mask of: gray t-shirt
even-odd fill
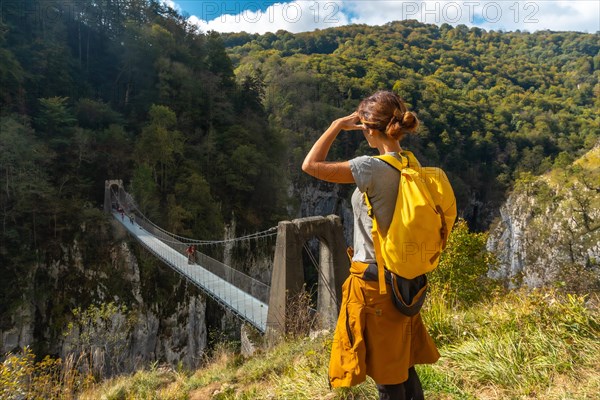
[[[376,262],[371,232],[372,226],[372,220],[368,215],[363,193],[367,193],[371,202],[375,216],[381,229],[385,232],[391,223],[392,218],[398,193],[400,175],[398,171],[380,159],[368,156],[360,156],[349,161],[352,174],[357,185],[357,189],[353,193],[351,200],[354,218],[354,234],[353,241],[354,253],[353,260],[370,263]],[[388,153],[397,157],[397,153]]]

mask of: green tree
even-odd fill
[[[153,169],[146,164],[142,163],[135,168],[132,178],[132,190],[136,200],[139,210],[146,216],[152,220],[160,219],[160,215],[159,211],[160,207],[160,200],[158,187],[153,177]]]
[[[69,99],[65,97],[52,97],[39,99],[40,108],[37,116],[35,120],[37,131],[43,133],[55,141],[65,137],[70,132],[70,128],[74,126],[77,121],[68,107],[67,103]]]
[[[494,267],[494,256],[486,250],[487,234],[470,232],[465,220],[459,219],[455,224],[451,233],[446,248],[442,254],[439,267],[428,275],[430,285],[437,290],[442,290],[449,303],[468,305],[480,300],[489,295],[494,287],[494,283],[487,276],[489,269]]]
[[[183,154],[184,140],[183,136],[176,128],[177,121],[175,113],[165,106],[157,105],[153,105],[150,110],[149,115],[149,122],[142,132],[136,144],[135,152],[138,163],[144,163],[152,168],[154,179],[161,193],[166,193],[170,178],[174,178],[173,174],[179,157]]]
[[[93,100],[88,98],[82,98],[77,103],[75,107],[75,113],[79,127],[96,130],[105,129],[114,124],[119,124],[123,122],[120,114],[113,110],[111,106],[105,102]]]
[[[7,28],[6,24],[0,22],[0,88],[3,88],[0,92],[0,107],[4,112],[11,109],[16,112],[23,109],[24,104],[22,96],[19,92],[21,91],[25,80],[25,72],[19,62],[11,50],[7,48],[5,40]]]
[[[178,206],[185,212],[180,212],[182,222],[190,236],[205,239],[211,239],[221,237],[223,230],[223,224],[220,207],[213,197],[207,180],[198,173],[193,172],[180,178],[175,186],[175,194]]]
[[[56,191],[51,182],[48,173],[50,162],[50,152],[45,145],[37,140],[32,129],[29,125],[27,119],[14,115],[0,118],[0,267],[0,315],[4,318],[14,312],[14,308],[22,302],[23,288],[29,286],[31,266],[41,252],[47,248],[47,239],[52,231],[51,226],[53,218],[49,205],[56,203]]]

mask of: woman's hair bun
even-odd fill
[[[394,110],[393,115],[390,120],[385,130],[385,134],[390,137],[396,140],[400,140],[404,135],[415,132],[419,125],[419,121],[414,113],[409,111],[403,111],[398,108]]]
[[[399,108],[395,108],[393,112],[393,116],[399,120],[403,120],[402,119],[405,113],[405,111],[403,111]]]
[[[402,127],[407,131],[411,133],[413,133],[417,129],[419,125],[419,121],[415,114],[411,111],[408,111],[404,113],[402,120]]]

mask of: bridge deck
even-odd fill
[[[227,308],[231,310],[262,332],[266,332],[266,325],[268,309],[268,305],[262,302],[197,264],[188,264],[187,257],[180,253],[139,226],[136,222],[131,223],[127,217],[123,218],[116,212],[112,212],[115,219],[123,225],[137,240],[162,261],[182,275]]]

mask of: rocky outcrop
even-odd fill
[[[13,352],[31,345],[34,341],[34,317],[35,309],[32,303],[24,301],[18,308],[13,311],[10,320],[9,326],[4,329],[0,329],[0,354],[4,354],[8,352]]]
[[[300,203],[298,218],[312,216],[326,216],[332,214],[338,215],[341,219],[344,227],[344,236],[347,244],[352,244],[353,228],[353,220],[352,209],[349,200],[352,190],[356,189],[354,185],[345,185],[333,184],[320,181],[312,181],[306,186],[300,187],[296,190]]]
[[[490,276],[507,280],[509,286],[513,287],[523,285],[534,287],[550,284],[566,285],[573,289],[588,290],[600,287],[600,199],[598,183],[600,181],[600,148],[596,147],[572,165],[554,169],[552,172],[540,177],[526,176],[517,183],[514,191],[500,210],[500,219],[490,231],[487,247],[497,255],[498,265],[496,269],[490,272]]]
[[[526,195],[512,194],[507,200],[500,210],[500,221],[491,229],[487,245],[488,249],[496,254],[498,261],[497,268],[491,271],[489,275],[494,278],[499,279],[512,279],[523,274],[525,267],[525,260],[527,257],[525,242],[526,233],[531,219],[533,216],[530,209],[531,203]]]
[[[0,354],[17,351],[27,346],[33,347],[37,355],[52,354],[65,358],[70,354],[102,348],[107,373],[129,371],[155,361],[192,368],[200,364],[207,347],[206,298],[200,291],[187,283],[175,273],[152,258],[136,245],[132,246],[117,224],[111,224],[112,236],[118,238],[117,242],[103,241],[102,234],[92,246],[100,253],[110,255],[102,259],[93,259],[98,254],[90,254],[84,241],[76,240],[69,246],[62,245],[60,257],[31,269],[27,290],[23,291],[21,304],[11,312],[9,322],[0,327]],[[82,313],[89,307],[99,307],[111,303],[117,305],[115,310],[97,312],[97,318],[86,325],[79,323],[72,310],[79,308]]]

